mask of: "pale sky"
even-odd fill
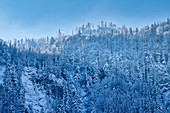
[[[125,25],[125,26],[133,28],[143,26],[147,24],[150,24],[154,22],[166,21],[167,18],[170,18],[170,0],[0,0],[0,38],[5,40],[26,38],[40,38],[46,36],[51,36],[55,35],[56,31],[60,29],[64,30],[65,34],[70,34],[70,31],[76,27],[86,23],[90,22],[96,25],[99,21],[103,20],[109,22],[111,21],[119,26]]]

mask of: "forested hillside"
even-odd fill
[[[59,30],[56,36],[37,39],[30,39],[26,38],[21,40],[7,41],[0,40],[0,112],[3,113],[170,113],[170,21],[168,18],[167,21],[156,23],[135,29],[124,27],[119,27],[111,23],[102,22],[95,28],[90,22],[73,30],[71,35],[65,35]]]

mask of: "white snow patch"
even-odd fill
[[[6,68],[4,66],[0,66],[0,84],[3,84],[3,79],[5,75],[4,74]]]
[[[44,90],[43,92],[41,88],[41,91],[40,88],[36,87],[35,83],[33,86],[33,82],[30,79],[32,75],[32,74],[36,74],[36,70],[33,68],[27,67],[29,68],[24,68],[25,71],[26,72],[22,74],[22,82],[25,89],[25,104],[26,106],[31,105],[33,106],[33,109],[35,113],[37,113],[41,112],[41,109],[44,108],[45,108],[46,102],[46,98],[45,98],[46,96]]]

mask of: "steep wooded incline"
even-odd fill
[[[71,35],[65,35],[59,30],[56,37],[49,37],[37,39],[27,39],[17,40],[6,42],[0,39],[0,112],[5,113],[56,113],[132,113],[146,113],[169,113],[170,111],[170,20],[168,19],[164,22],[156,23],[135,29],[123,27],[119,27],[111,23],[101,22],[96,29],[91,23],[76,28]]]

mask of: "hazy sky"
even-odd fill
[[[170,0],[0,0],[0,38],[5,40],[14,39],[19,39],[27,37],[28,38],[39,38],[45,36],[50,36],[54,35],[59,28],[63,30],[67,34],[69,34],[71,30],[80,25],[88,22],[88,21],[96,25],[100,21],[102,20],[110,22],[111,21],[116,24],[120,26],[125,25],[128,27],[139,27],[144,25],[153,23],[155,21],[157,22],[164,21],[168,18],[170,18]]]

